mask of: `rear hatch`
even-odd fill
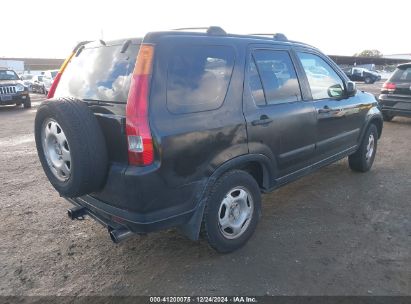
[[[383,94],[388,94],[393,97],[397,98],[401,98],[410,99],[411,97],[411,65],[403,65],[398,67],[384,86],[381,92]]]
[[[128,164],[127,140],[125,131],[126,104],[130,86],[130,82],[140,46],[141,40],[118,40],[110,42],[99,41],[87,43],[76,50],[62,74],[55,91],[54,98],[64,98],[69,97],[78,99],[86,102],[91,110],[96,116],[102,128],[106,141],[108,154],[110,162]]]

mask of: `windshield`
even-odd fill
[[[19,80],[19,78],[17,74],[13,71],[9,70],[0,70],[0,80]]]
[[[92,47],[87,47],[80,52],[78,56],[73,57],[65,70],[57,87],[54,97],[73,97],[85,100],[94,100],[110,102],[118,102],[125,103],[127,99],[130,82],[131,74],[134,68],[135,62],[139,47],[139,45],[131,44],[123,54],[121,51],[123,44]]]
[[[50,74],[51,72],[51,77],[54,79],[56,76],[58,72],[59,71],[51,71]]]

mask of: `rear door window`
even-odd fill
[[[250,77],[249,81],[253,97],[257,105],[262,105],[263,101],[262,98],[265,98],[264,103],[269,105],[289,102],[302,101],[300,88],[296,73],[290,57],[287,51],[265,50],[255,50],[253,54],[249,72],[250,73]],[[264,95],[261,94],[262,91],[260,87],[261,82]],[[256,72],[252,71],[256,68]]]
[[[167,87],[167,106],[170,112],[178,114],[206,111],[216,109],[220,107],[224,101],[229,86],[234,64],[235,56],[233,48],[226,46],[216,46],[193,45],[189,46],[181,46],[172,50],[168,64]]]
[[[137,54],[140,46],[136,44],[130,44],[125,53],[121,53],[122,43],[110,45],[86,46],[78,55],[73,57],[63,73],[54,95],[54,97],[72,97],[87,100],[92,100],[108,102],[126,103],[130,84],[131,75],[134,68]]]

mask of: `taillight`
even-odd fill
[[[64,61],[57,74],[48,93],[47,97],[48,99],[53,98],[57,87],[60,80],[61,76],[69,62],[74,55],[75,53],[75,51],[73,51],[71,55]]]
[[[153,142],[150,129],[148,115],[148,103],[150,82],[154,52],[154,45],[142,44],[138,54],[130,85],[130,89],[127,101],[126,112],[126,130],[128,145],[128,157],[130,165],[146,166],[154,162],[154,155]]]
[[[388,90],[390,92],[391,92],[395,91],[396,87],[396,84],[394,83],[389,82],[385,82],[383,85],[383,89]]]

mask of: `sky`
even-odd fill
[[[239,34],[256,33],[284,33],[289,39],[301,41],[316,46],[328,55],[352,55],[365,49],[377,49],[385,54],[411,53],[410,22],[411,0],[374,1],[368,0],[294,0],[276,1],[250,0],[246,1],[212,0],[191,1],[183,0],[162,1],[158,0],[135,1],[123,0],[102,0],[98,1],[78,0],[17,0],[15,1],[2,1],[0,53],[0,57],[20,57],[65,58],[79,41],[101,39],[106,40],[131,37],[141,37],[149,31],[165,30],[184,27],[200,27],[214,25],[221,26],[226,32]]]

